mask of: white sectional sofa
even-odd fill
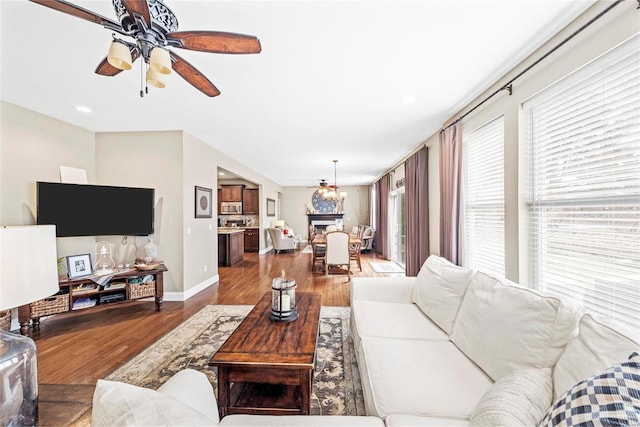
[[[157,390],[153,390],[113,381],[98,380],[93,398],[91,426],[96,427],[133,426],[210,426],[237,427],[251,426],[260,427],[291,427],[295,426],[324,427],[349,426],[358,427],[384,427],[383,421],[377,417],[367,416],[280,416],[254,415],[229,415],[220,420],[215,395],[206,374],[190,369],[185,369],[175,374]]]
[[[454,265],[442,258],[430,256],[417,277],[353,278],[351,293],[351,327],[362,383],[367,414],[383,418],[388,427],[405,426],[528,425],[537,425],[556,400],[568,389],[590,376],[627,360],[633,352],[640,352],[640,330],[625,335],[556,298],[542,295],[504,280],[500,281],[487,275]],[[640,423],[640,399],[632,399],[629,416]],[[632,370],[640,375],[640,363],[633,362]],[[634,386],[640,388],[640,376]]]
[[[542,295],[509,282],[456,266],[437,256],[430,256],[417,277],[353,278],[351,292],[351,327],[362,384],[367,417],[229,415],[220,420],[213,390],[206,376],[194,370],[180,371],[156,391],[117,382],[98,380],[93,401],[92,426],[130,425],[157,426],[203,425],[235,427],[246,426],[336,426],[419,427],[575,425],[640,425],[640,334],[640,328],[625,334],[556,298]]]

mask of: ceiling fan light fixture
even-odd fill
[[[168,51],[160,47],[156,47],[151,51],[150,60],[150,68],[154,70],[157,73],[168,75],[172,72],[170,55]]]
[[[158,88],[163,88],[166,86],[165,82],[166,74],[156,72],[153,68],[148,68],[146,76],[146,81],[148,85]]]
[[[111,44],[108,52],[107,59],[108,63],[114,67],[121,70],[130,70],[132,67],[132,58],[131,53],[127,45],[115,39]]]

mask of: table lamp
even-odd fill
[[[56,293],[59,290],[56,251],[55,225],[44,225],[40,226],[0,226],[0,312],[28,304]],[[37,352],[35,342],[30,338],[0,330],[0,425],[20,425],[31,426],[37,424],[38,411]]]
[[[283,220],[276,220],[275,223],[275,228],[284,228],[285,225],[285,221]]]

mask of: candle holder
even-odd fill
[[[272,280],[272,306],[270,318],[275,321],[288,322],[298,319],[298,315],[295,297],[295,289],[297,286],[295,280],[286,278],[284,276]]]

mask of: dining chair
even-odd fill
[[[361,243],[353,243],[349,244],[349,249],[350,261],[355,261],[360,271],[362,271],[361,263],[361,259],[360,255],[361,251]]]
[[[326,234],[326,244],[325,267],[325,275],[328,275],[329,265],[338,266],[346,265],[347,269],[346,270],[349,282],[350,280],[350,264],[351,260],[349,248],[349,233],[342,231],[335,231]]]

